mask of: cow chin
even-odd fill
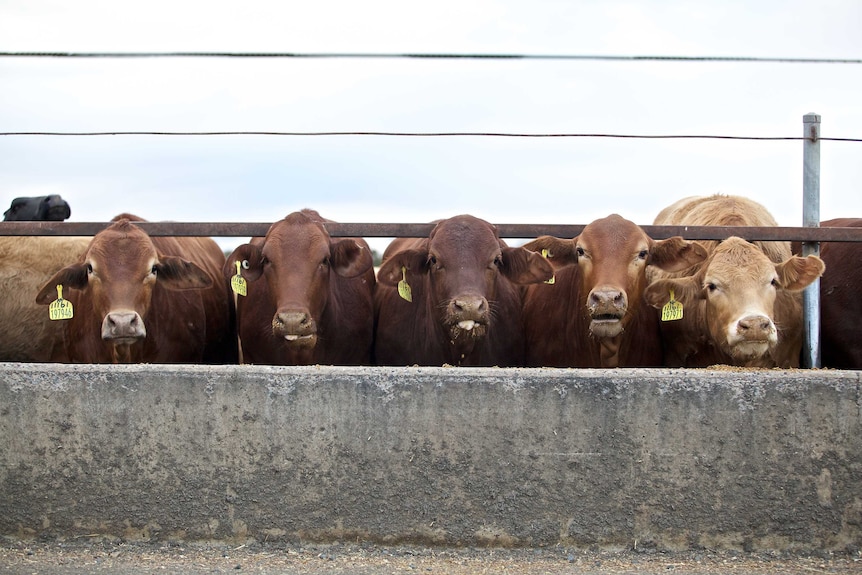
[[[449,333],[450,339],[454,342],[469,340],[483,339],[487,332],[487,325],[473,320],[462,320],[449,324]]]
[[[590,331],[591,335],[597,338],[613,338],[619,336],[624,330],[622,321],[618,318],[594,318],[590,324]]]

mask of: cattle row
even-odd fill
[[[136,224],[137,217],[123,213],[94,238],[0,237],[0,287],[7,295],[0,304],[3,326],[0,361],[191,363],[503,366],[589,367],[703,367],[718,364],[752,367],[798,367],[802,343],[801,290],[821,276],[823,365],[827,367],[862,370],[862,301],[856,293],[862,261],[862,246],[851,243],[824,243],[820,257],[792,255],[790,242],[749,242],[733,237],[721,241],[653,240],[637,225],[615,214],[592,222],[575,238],[540,237],[520,247],[507,246],[490,223],[466,214],[438,221],[427,238],[396,238],[387,248],[376,274],[369,247],[362,238],[330,238],[326,220],[313,210],[302,210],[273,223],[265,237],[255,237],[226,257],[210,238],[150,237]],[[683,199],[659,212],[655,225],[730,226],[777,226],[765,207],[743,197],[718,195]],[[840,220],[822,225],[861,226],[862,220]]]

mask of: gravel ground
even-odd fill
[[[341,574],[362,575],[432,573],[457,575],[498,574],[639,574],[712,575],[729,573],[749,575],[756,574],[862,574],[862,555],[787,556],[778,554],[751,554],[703,551],[679,553],[644,552],[574,551],[560,547],[551,549],[430,548],[401,546],[352,545],[273,546],[265,544],[233,546],[213,545],[117,543],[80,540],[47,543],[0,540],[0,573],[11,575],[48,575],[95,574],[130,575],[176,573],[185,575],[212,574],[316,575]]]

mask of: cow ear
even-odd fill
[[[354,240],[349,238],[331,242],[331,260],[332,268],[338,275],[349,278],[355,277],[364,273],[373,267],[373,260],[369,249],[361,245]]]
[[[535,252],[525,248],[508,248],[502,248],[502,265],[500,269],[502,274],[514,283],[521,285],[539,283],[549,280],[554,276],[554,269],[547,259]]]
[[[242,277],[249,281],[255,281],[262,275],[262,253],[260,247],[252,244],[242,244],[235,249],[227,258],[223,270],[223,275],[228,280],[237,274],[237,269],[236,262],[240,262],[242,271]]]
[[[424,276],[428,270],[428,255],[427,250],[422,250],[412,249],[398,252],[394,254],[383,263],[377,273],[377,281],[385,285],[396,286],[406,276],[408,283],[412,283],[410,278],[416,278],[419,276]]]
[[[542,236],[525,244],[522,247],[532,252],[543,254],[555,269],[579,263],[574,240],[562,239],[551,236]]]
[[[789,259],[775,266],[776,271],[780,287],[786,290],[793,291],[802,290],[813,282],[825,272],[825,264],[819,257],[812,255],[805,257],[793,256]]]
[[[685,240],[678,236],[659,241],[655,241],[650,250],[648,264],[669,272],[676,272],[684,270],[705,260],[708,256],[705,248],[698,243]]]
[[[83,289],[87,286],[88,280],[88,268],[85,263],[71,265],[64,268],[59,271],[41,287],[36,297],[36,304],[49,304],[57,299],[57,291],[56,286],[61,285],[66,288],[79,289]]]
[[[157,281],[164,287],[171,290],[202,289],[211,287],[213,283],[211,276],[196,264],[175,256],[162,256],[154,268],[157,273]]]
[[[692,304],[697,300],[702,298],[703,290],[698,279],[694,277],[685,277],[683,278],[663,279],[657,280],[648,285],[644,292],[644,297],[646,302],[653,307],[660,309],[670,301],[672,291],[674,300],[684,304]]]

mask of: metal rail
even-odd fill
[[[846,227],[784,227],[643,225],[643,229],[651,237],[658,240],[678,235],[691,240],[720,240],[732,236],[738,236],[750,241],[776,241],[787,240],[807,242],[862,242],[862,228]],[[263,222],[134,222],[152,236],[250,237],[265,235],[271,224]],[[434,223],[339,223],[331,222],[326,224],[328,232],[335,237],[426,237],[434,227]],[[92,236],[108,226],[110,222],[0,222],[0,236],[20,236],[35,235],[58,236]],[[544,234],[564,238],[576,237],[587,224],[496,224],[500,236],[504,238],[534,238]]]

